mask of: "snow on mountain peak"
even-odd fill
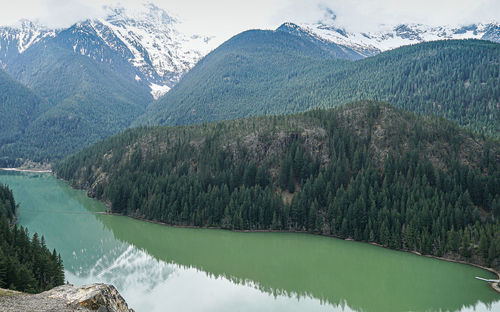
[[[164,10],[151,3],[144,3],[142,10],[129,10],[122,7],[107,7],[108,15],[104,18],[96,21],[109,29],[123,42],[133,55],[129,60],[145,77],[155,87],[151,87],[152,93],[156,97],[163,92],[168,91],[180,78],[186,72],[196,64],[200,59],[214,48],[212,42],[209,37],[198,35],[191,35],[180,32],[178,28],[180,21],[170,15]],[[168,88],[160,88],[156,86],[168,86]]]
[[[139,83],[145,83],[150,86],[153,97],[157,98],[165,93],[178,82],[182,75],[190,69],[204,56],[216,47],[217,42],[211,37],[195,34],[186,33],[180,30],[181,21],[161,8],[151,3],[144,3],[138,8],[125,8],[121,6],[106,6],[104,17],[82,21],[77,23],[65,30],[52,30],[35,23],[26,20],[13,27],[0,27],[0,64],[5,64],[4,60],[22,53],[34,44],[45,38],[53,38],[62,33],[60,40],[75,53],[86,56],[98,61],[111,63],[117,61],[116,57],[135,68],[135,73],[130,77]]]
[[[0,27],[0,40],[4,41],[0,45],[0,51],[2,47],[8,45],[17,47],[17,53],[22,53],[31,46],[44,38],[50,37],[54,37],[56,35],[57,31],[43,26],[38,23],[27,20],[21,20],[18,24],[14,26]]]
[[[307,31],[312,33],[325,40],[346,46],[356,50],[362,49],[366,51],[372,51],[373,54],[393,49],[401,46],[430,41],[449,39],[482,39],[500,42],[500,27],[498,23],[482,24],[475,24],[464,26],[432,26],[420,24],[402,24],[389,27],[386,25],[381,25],[380,29],[370,32],[351,32],[344,29],[333,24],[317,23],[313,24],[301,24],[297,26]]]
[[[151,3],[145,3],[138,8],[132,9],[119,6],[106,6],[104,17],[80,22],[65,30],[48,29],[39,24],[25,20],[15,27],[0,27],[0,66],[6,66],[5,60],[22,53],[38,42],[47,39],[58,38],[75,53],[92,58],[97,61],[122,64],[125,72],[138,83],[149,86],[153,97],[158,98],[172,88],[188,70],[218,45],[217,38],[196,34],[191,34],[181,30],[183,25],[180,19],[171,15],[161,8]],[[419,24],[404,24],[392,26],[382,25],[378,29],[367,32],[350,31],[338,24],[334,11],[329,10],[318,23],[302,24],[285,23],[280,28],[285,31],[339,45],[343,49],[351,50],[363,57],[371,56],[400,46],[441,39],[465,39],[469,38],[482,39],[500,42],[500,25],[496,23],[461,26],[431,26]]]

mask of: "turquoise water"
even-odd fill
[[[68,185],[49,174],[21,173],[0,171],[0,182],[10,186],[20,207],[18,214],[20,224],[44,235],[50,248],[56,248],[63,257],[67,279],[74,284],[98,282],[113,283],[135,311],[375,311],[500,311],[500,296],[491,290],[486,283],[476,280],[474,276],[493,277],[490,273],[470,266],[446,262],[360,243],[304,234],[282,233],[239,233],[219,230],[174,228],[140,221],[125,217],[98,214],[105,209],[101,203],[87,197],[85,192],[71,189]]]

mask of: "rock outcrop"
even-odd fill
[[[105,284],[94,284],[77,287],[67,284],[39,294],[30,294],[8,291],[0,292],[0,311],[10,312],[11,311],[55,311],[59,312],[74,311],[122,312],[133,312],[119,293],[114,286]]]

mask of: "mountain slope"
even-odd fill
[[[2,154],[12,159],[25,158],[41,162],[60,158],[101,139],[127,128],[134,119],[143,112],[147,104],[152,100],[148,87],[128,79],[113,68],[114,64],[101,63],[85,56],[76,55],[64,45],[64,30],[61,35],[48,41],[38,43],[16,58],[16,62],[11,63],[9,69],[13,76],[49,102],[50,108],[37,115],[26,129],[23,136],[11,144],[1,147]]]
[[[285,23],[275,30],[277,31],[289,33],[295,36],[299,37],[308,41],[314,44],[319,48],[332,55],[332,58],[341,59],[357,60],[366,57],[374,55],[374,54],[370,49],[366,49],[356,48],[354,49],[349,46],[344,45],[327,40],[308,31],[292,23]]]
[[[211,39],[199,36],[189,36],[178,30],[178,21],[170,16],[163,10],[151,4],[146,4],[141,10],[133,11],[118,7],[107,7],[108,13],[105,18],[82,21],[66,29],[52,30],[26,20],[18,27],[0,27],[0,65],[14,78],[29,88],[41,98],[46,105],[44,110],[33,111],[27,110],[26,114],[37,117],[23,124],[22,136],[16,135],[0,142],[0,155],[8,165],[21,164],[25,161],[47,162],[64,157],[83,147],[127,128],[131,122],[143,113],[146,106],[156,97],[168,91],[189,68],[210,49]],[[22,104],[10,101],[12,107]]]
[[[463,40],[430,42],[400,48],[354,62],[324,59],[319,55],[305,55],[294,52],[308,41],[296,36],[284,36],[283,32],[269,32],[243,33],[233,38],[207,56],[168,94],[148,107],[147,112],[136,123],[171,125],[235,118],[258,114],[269,114],[298,112],[317,107],[332,107],[346,102],[365,99],[374,99],[387,101],[415,112],[440,115],[476,130],[500,137],[500,130],[498,102],[500,98],[500,44],[475,40]],[[265,45],[264,34],[274,45]],[[248,38],[250,34],[256,34],[254,41]],[[287,53],[296,55],[291,58]],[[279,57],[280,53],[288,56]]]
[[[298,93],[293,89],[300,89],[308,80],[310,74],[321,70],[325,60],[337,58],[324,47],[307,39],[282,31],[251,30],[242,33],[227,41],[200,61],[167,95],[149,106],[145,115],[138,119],[135,124],[145,123],[174,125],[216,120],[232,119],[252,115],[277,113],[281,110],[276,108],[276,102],[287,101]],[[344,59],[328,63],[345,63]]]
[[[107,202],[113,212],[179,225],[211,226],[243,230],[274,230],[302,231],[375,242],[398,249],[414,250],[427,254],[442,255],[499,266],[500,250],[495,249],[499,242],[500,224],[492,216],[500,217],[500,146],[498,142],[474,135],[445,120],[434,117],[424,117],[408,113],[387,104],[363,102],[328,110],[317,110],[295,115],[251,118],[217,123],[177,127],[157,127],[132,129],[85,149],[55,166],[57,175],[79,188],[87,189],[90,195]],[[477,244],[480,239],[484,241],[479,249]]]
[[[25,130],[29,125],[37,116],[48,108],[47,103],[39,98],[30,90],[9,76],[4,71],[0,69],[0,146],[6,144],[16,141],[23,135]]]

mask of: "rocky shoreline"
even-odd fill
[[[134,310],[129,308],[126,302],[121,296],[114,286],[105,284],[94,284],[77,287],[70,284],[66,284],[38,294],[29,294],[10,290],[0,289],[0,311],[8,312],[21,311],[58,312],[81,311],[118,312],[134,312]]]
[[[32,169],[14,168],[0,168],[0,170],[7,171],[24,172],[41,173],[51,173],[53,172],[49,169]]]

